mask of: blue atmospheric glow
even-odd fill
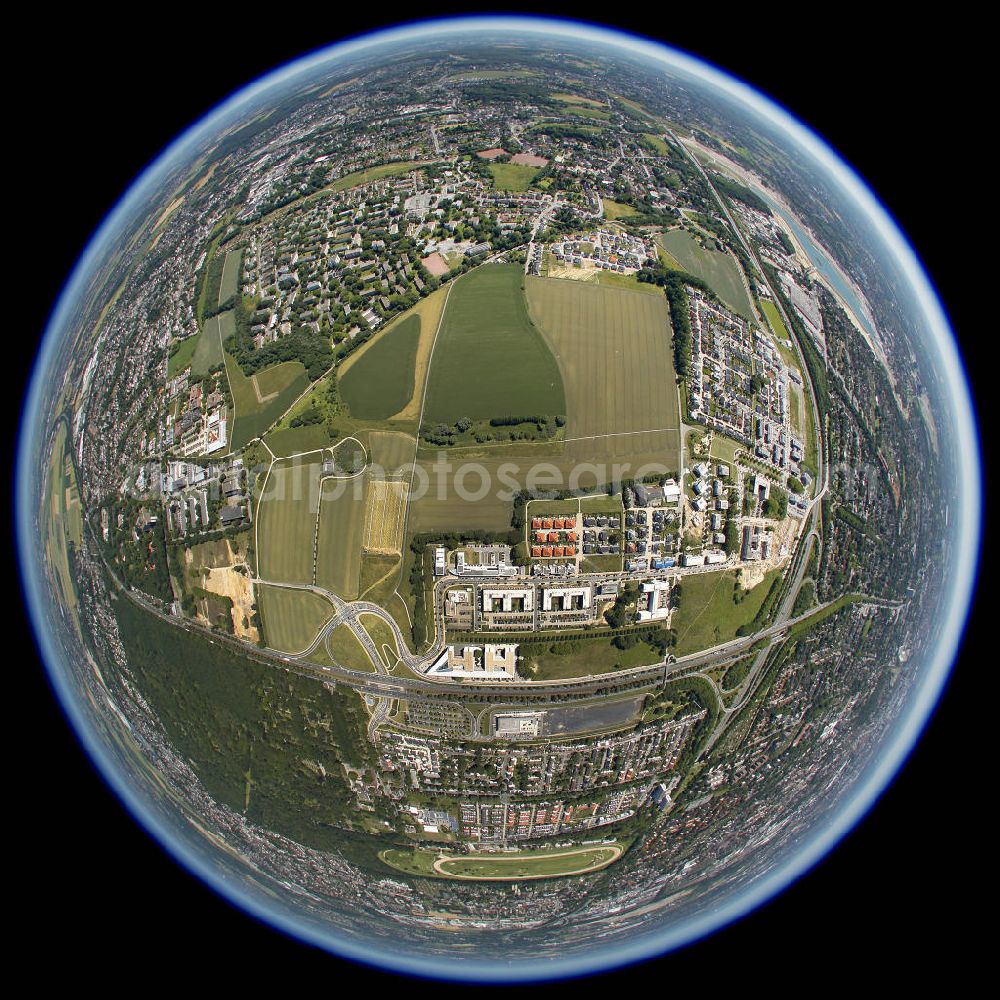
[[[892,779],[915,744],[939,698],[961,638],[975,580],[979,547],[982,494],[978,435],[964,369],[944,311],[912,248],[878,200],[857,176],[817,135],[757,91],[706,63],[657,42],[576,21],[521,17],[474,17],[421,22],[354,38],[306,56],[260,79],[227,100],[175,141],[138,179],[101,225],[68,281],[50,318],[26,399],[17,459],[17,536],[23,583],[36,636],[59,700],[91,758],[131,811],[170,853],[214,889],[256,917],[292,935],[356,961],[418,975],[467,980],[538,980],[580,975],[643,960],[693,941],[744,915],[779,892],[821,859],[861,818]],[[252,104],[280,87],[336,65],[340,61],[390,43],[436,39],[473,32],[493,37],[510,31],[577,40],[660,63],[726,95],[780,132],[788,143],[825,170],[847,201],[855,203],[879,238],[886,258],[895,261],[903,273],[914,313],[923,318],[927,332],[925,346],[950,397],[959,505],[951,510],[953,585],[944,599],[935,650],[893,734],[843,807],[797,851],[742,893],[705,913],[609,948],[594,947],[586,956],[505,964],[456,956],[452,962],[366,947],[304,922],[293,909],[231,884],[202,849],[197,851],[152,811],[143,790],[133,786],[111,761],[98,736],[92,731],[49,634],[47,598],[37,543],[36,516],[43,428],[41,409],[44,390],[53,383],[56,352],[67,334],[72,309],[102,257],[151,192],[182,159]]]

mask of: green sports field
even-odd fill
[[[551,415],[566,413],[566,399],[558,366],[544,340],[530,320],[521,286],[524,277],[519,265],[488,265],[479,267],[460,278],[453,285],[433,351],[424,414],[424,423],[444,422],[450,424],[464,416],[477,419],[516,414]]]
[[[588,873],[605,867],[621,857],[623,849],[620,843],[587,846],[525,850],[507,854],[451,855],[433,850],[415,848],[410,851],[394,848],[386,850],[380,855],[387,864],[409,874],[466,880],[498,881],[549,878]]]
[[[565,435],[568,455],[582,461],[608,462],[632,460],[633,464],[658,461],[674,472],[679,464],[679,408],[665,297],[577,281],[531,277],[525,281],[530,313],[557,357],[566,388],[568,422]]]
[[[340,394],[355,419],[387,419],[404,408],[413,394],[415,365],[421,330],[420,316],[414,313],[408,316],[375,341],[371,346],[345,373],[339,382]]]
[[[683,229],[675,229],[661,235],[657,240],[669,254],[688,272],[703,279],[725,304],[748,319],[754,315],[742,280],[738,263],[730,254],[702,248],[692,235]]]
[[[333,616],[334,610],[330,602],[310,591],[268,586],[257,584],[257,602],[263,620],[265,641],[270,648],[287,653],[298,653],[305,649],[316,636],[323,624]]]

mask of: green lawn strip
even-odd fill
[[[383,658],[386,669],[391,670],[396,664],[399,658],[398,646],[394,634],[388,624],[379,615],[369,614],[363,614],[358,617],[360,622],[372,639]],[[383,649],[384,645],[388,647],[388,653]]]

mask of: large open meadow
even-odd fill
[[[696,239],[686,230],[674,229],[659,236],[656,241],[686,271],[704,280],[728,307],[748,318],[754,315],[740,272],[739,264],[730,254],[714,250],[703,249]]]
[[[713,572],[684,575],[681,584],[680,605],[671,623],[677,638],[675,652],[679,656],[707,648],[733,639],[740,628],[753,621],[767,598],[773,583],[780,575],[780,571],[770,571],[762,582],[747,592],[737,585],[736,573],[728,572]]]
[[[525,279],[529,313],[556,355],[566,388],[568,422],[566,427],[567,457],[581,461],[608,462],[660,462],[673,471],[677,470],[679,441],[679,406],[671,345],[671,334],[665,297],[589,283],[532,277]]]
[[[240,277],[243,252],[241,248],[225,253],[217,305],[221,305],[237,294],[240,286]]]
[[[463,416],[478,419],[509,415],[553,415],[566,413],[566,402],[558,364],[530,319],[521,287],[524,277],[519,265],[487,265],[478,268],[455,280],[432,354],[423,421],[453,423]]]

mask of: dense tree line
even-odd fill
[[[712,178],[713,186],[720,192],[732,199],[738,200],[752,208],[769,216],[772,214],[770,207],[762,197],[751,189],[722,174],[714,174]]]

